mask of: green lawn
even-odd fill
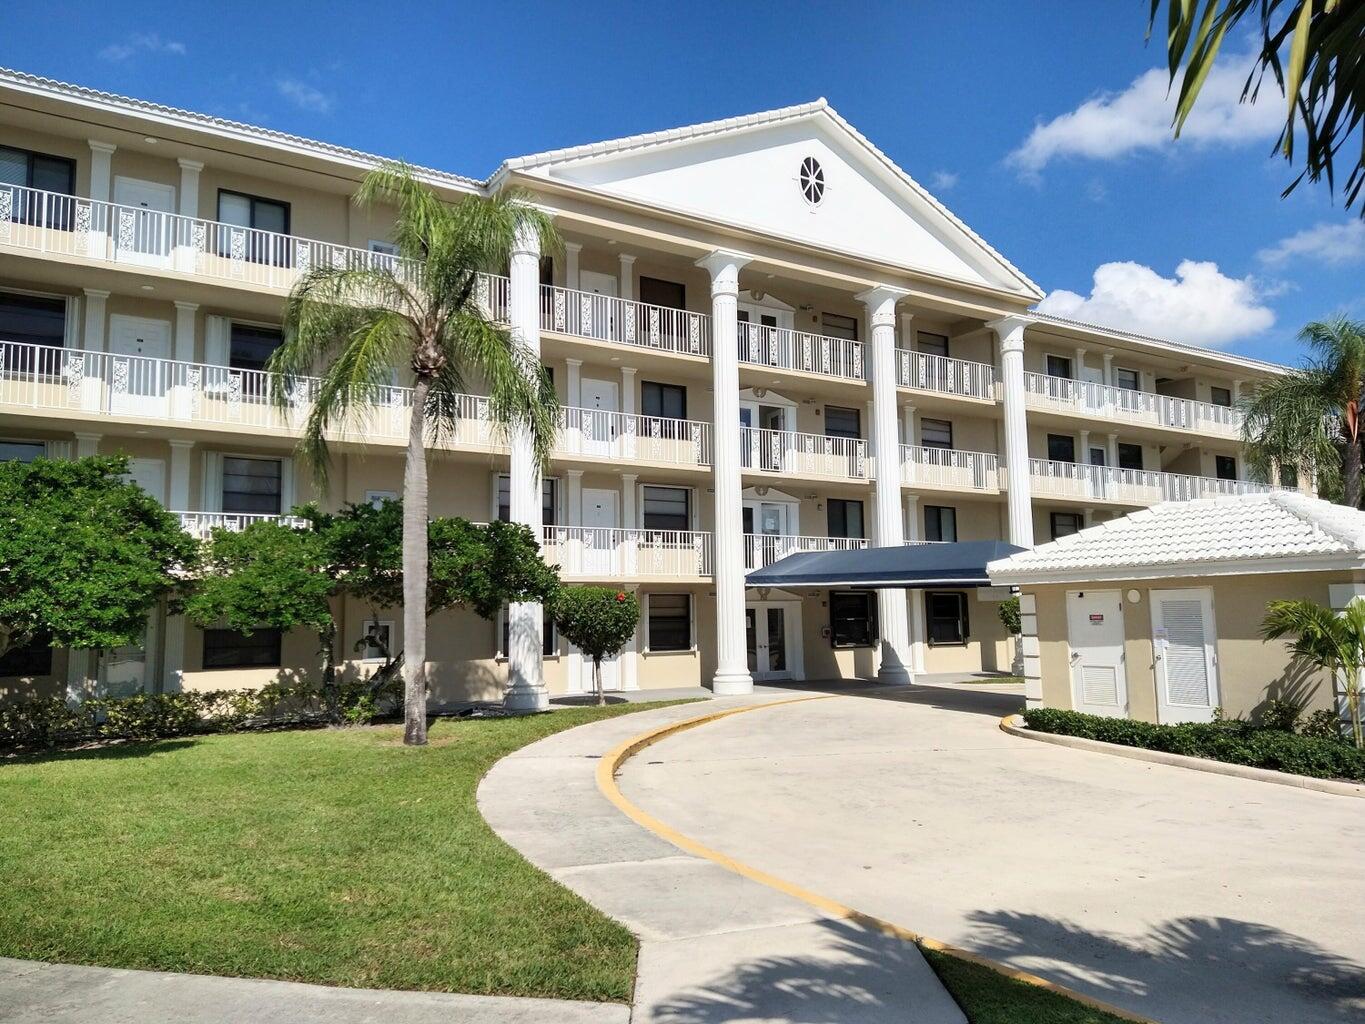
[[[972,1024],[1128,1024],[1124,1019],[1092,1008],[1064,996],[1011,979],[978,964],[936,951],[923,949],[924,956]]]
[[[335,985],[629,1001],[638,947],[631,934],[535,869],[495,836],[476,810],[475,792],[480,777],[503,755],[543,736],[590,721],[661,705],[620,705],[566,709],[535,717],[436,722],[428,748],[403,748],[400,726],[213,736],[25,758],[0,764],[0,955],[57,962],[295,980]]]

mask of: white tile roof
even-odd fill
[[[1109,578],[1147,578],[1157,576],[1271,572],[1295,569],[1365,567],[1365,512],[1291,492],[1280,492],[1163,503],[991,563],[987,568],[993,583],[1078,582]]]

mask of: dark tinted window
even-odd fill
[[[7,146],[0,146],[0,183],[28,187],[65,195],[74,195],[75,161],[68,159]]]
[[[969,635],[969,628],[966,595],[959,593],[930,593],[925,594],[926,616],[928,623],[928,637],[930,645],[964,645]]]
[[[825,436],[851,438],[861,438],[860,419],[859,410],[852,408],[825,406]]]
[[[829,313],[822,313],[822,333],[830,337],[852,340],[858,340],[858,320],[853,317]]]
[[[949,357],[949,337],[941,335],[919,332],[917,336],[917,342],[918,352],[943,357]]]
[[[952,507],[946,507],[926,505],[924,513],[925,517],[925,539],[930,541],[953,542],[957,541],[956,524],[956,510]]]
[[[1119,468],[1127,470],[1140,470],[1144,469],[1143,458],[1143,450],[1140,444],[1119,442],[1117,446],[1118,452],[1118,462]]]
[[[1120,388],[1136,391],[1140,389],[1140,376],[1138,372],[1130,369],[1120,368],[1115,368],[1114,373],[1114,385]]]
[[[35,638],[27,644],[9,649],[0,659],[0,677],[25,677],[48,676],[52,674],[52,649],[48,638],[41,636]]]
[[[60,299],[0,292],[0,342],[10,342],[58,347],[63,347],[65,332],[66,302]]]
[[[871,646],[877,640],[876,606],[874,594],[864,591],[830,591],[831,634],[833,647],[860,647]]]
[[[542,520],[544,525],[554,525],[556,521],[556,480],[551,478],[542,478]],[[510,521],[510,478],[504,474],[498,477],[498,520],[505,522]]]
[[[646,304],[675,309],[686,309],[685,286],[680,283],[640,276],[639,281],[639,300]]]
[[[1049,354],[1046,358],[1046,373],[1050,376],[1064,378],[1072,378],[1072,360],[1068,358]]]
[[[266,363],[270,356],[282,343],[282,332],[278,329],[235,323],[231,323],[229,364],[232,368],[251,370],[264,370]]]
[[[685,419],[687,414],[686,409],[686,390],[684,386],[647,381],[643,381],[641,385],[642,414],[646,416],[673,419]]]
[[[553,616],[549,609],[545,607],[543,611],[542,628],[542,656],[554,656],[557,652],[556,635]],[[503,610],[502,622],[501,651],[506,655],[510,645],[510,622],[506,609]]]
[[[1219,387],[1210,387],[1210,400],[1211,404],[1220,406],[1229,407],[1232,405],[1232,394],[1230,389]]]
[[[1076,462],[1074,436],[1062,435],[1048,434],[1048,460],[1062,462]]]
[[[832,498],[827,501],[827,536],[839,538],[864,538],[863,503],[859,500]]]
[[[920,418],[920,446],[942,449],[952,449],[953,443],[952,422],[946,420],[926,418]]]
[[[222,511],[227,512],[269,514],[281,514],[282,476],[282,464],[280,460],[224,456],[222,460]]]
[[[238,631],[226,629],[205,629],[203,635],[203,668],[278,667],[281,663],[281,630],[273,628],[258,628],[248,636]]]
[[[1215,469],[1217,478],[1227,480],[1237,480],[1237,465],[1235,457],[1224,455],[1215,455]]]
[[[1050,517],[1051,536],[1055,539],[1077,533],[1083,528],[1083,517],[1077,513],[1052,512]]]
[[[648,648],[653,651],[679,651],[691,649],[691,602],[688,594],[649,594],[648,599]]]
[[[651,486],[644,486],[643,491],[643,524],[646,529],[671,530],[685,531],[690,529],[690,512],[689,505],[690,493],[687,488]]]

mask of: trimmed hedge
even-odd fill
[[[1022,716],[1030,729],[1045,732],[1279,771],[1311,777],[1365,782],[1365,752],[1340,739],[1305,736],[1237,721],[1167,725],[1085,714],[1067,710],[1040,708],[1026,710]]]

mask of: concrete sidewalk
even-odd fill
[[[555,1000],[339,988],[287,982],[48,964],[0,958],[0,1021],[4,1024],[145,1024],[162,1021],[189,1024],[454,1024],[629,1024],[630,1008],[620,1005]]]
[[[579,727],[542,740],[501,760],[486,776],[479,790],[479,808],[498,834],[539,867],[632,930],[642,939],[633,1020],[637,1024],[696,1024],[839,1021],[843,1024],[965,1024],[965,1019],[914,946],[846,922],[825,917],[805,903],[683,852],[633,823],[599,793],[594,777],[599,758],[623,741],[659,725],[749,703],[771,701],[791,694],[766,694],[649,711]],[[709,799],[727,800],[724,788],[717,788]],[[760,816],[749,823],[756,832],[764,831]]]

